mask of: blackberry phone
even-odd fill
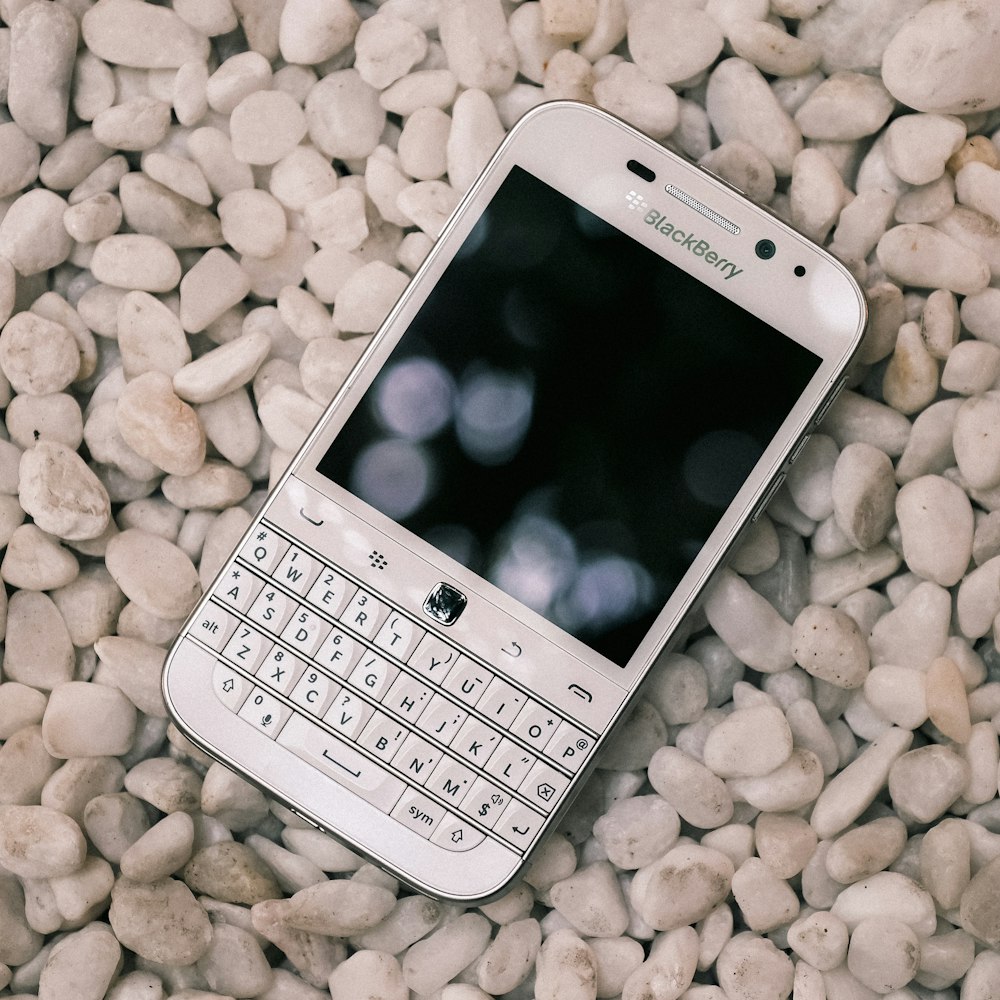
[[[840,388],[867,321],[864,295],[841,263],[735,190],[599,109],[570,101],[536,107],[515,126],[456,210],[426,259],[180,633],[164,668],[163,689],[173,719],[189,739],[296,812],[423,893],[468,903],[496,897],[518,876],[586,779],[617,723],[628,715],[639,688],[739,536],[780,483],[794,455]]]

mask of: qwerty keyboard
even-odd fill
[[[245,722],[420,835],[451,851],[467,851],[491,835],[521,854],[533,844],[546,818],[595,744],[595,736],[504,678],[496,669],[422,625],[416,616],[292,539],[272,523],[263,521],[219,582],[188,633],[217,654],[212,686],[221,703]]]

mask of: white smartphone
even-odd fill
[[[837,394],[866,324],[865,298],[854,279],[835,259],[730,187],[607,114],[587,105],[559,101],[536,108],[516,125],[453,215],[435,246],[179,635],[166,663],[162,685],[171,715],[188,738],[296,812],[423,893],[469,903],[498,896],[515,879],[579,790],[617,723],[626,717],[643,681],[737,538],[774,492],[801,444]]]

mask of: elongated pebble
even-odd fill
[[[252,379],[271,348],[271,338],[261,330],[246,335],[206,353],[178,370],[173,377],[173,388],[179,398],[192,403],[204,403],[213,401],[231,392]]]
[[[460,971],[480,957],[486,949],[491,937],[491,926],[484,916],[474,913],[466,913],[441,927],[426,938],[410,946],[402,961],[403,974],[407,987],[419,994],[425,994],[441,988]]]
[[[913,732],[893,726],[874,741],[850,764],[835,776],[823,789],[816,801],[810,819],[811,824],[821,838],[826,839],[835,836],[861,815],[886,784],[892,764],[908,750],[913,740]]]
[[[122,876],[115,884],[109,915],[110,923],[119,941],[138,955],[153,962],[178,965],[190,965],[204,955],[210,945],[212,932],[208,916],[186,885],[172,877],[144,884]]]
[[[535,1000],[589,1000],[596,995],[596,974],[594,954],[586,943],[570,929],[564,928],[555,931],[544,940],[536,960]]]
[[[80,24],[83,38],[91,53],[113,64],[149,69],[178,67],[191,60],[206,60],[209,50],[208,39],[184,22],[173,10],[148,5],[138,0],[101,0],[86,12]]]

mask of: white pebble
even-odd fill
[[[963,402],[955,416],[952,442],[958,468],[964,478],[973,489],[989,489],[1000,483],[1000,433],[996,430],[1000,424],[1000,400],[991,395],[971,397]]]
[[[820,971],[827,971],[840,965],[845,961],[849,940],[849,934],[846,924],[837,916],[827,911],[815,911],[795,921],[788,930],[788,944],[801,958]]]
[[[403,974],[407,986],[417,994],[427,994],[439,989],[454,978],[458,973],[480,957],[486,949],[491,937],[491,926],[484,916],[467,912],[451,922],[444,925],[427,937],[410,946],[402,962]]]
[[[723,48],[723,34],[716,22],[705,12],[689,6],[678,5],[642,4],[628,17],[628,36],[629,50],[633,60],[650,79],[662,84],[676,84],[691,78],[711,66]],[[664,38],[675,38],[674,44],[665,45],[660,42]]]
[[[892,764],[908,750],[913,740],[913,732],[893,726],[876,739],[853,761],[826,784],[817,799],[809,821],[821,839],[831,838],[843,830],[863,813],[886,784]]]
[[[972,507],[964,492],[952,482],[940,476],[922,476],[904,485],[897,496],[896,511],[902,538],[903,557],[912,571],[943,586],[952,586],[962,578],[971,557],[974,527]]]
[[[127,529],[114,536],[108,543],[106,555],[107,568],[125,595],[153,614],[163,618],[174,619],[185,617],[192,609],[202,593],[196,571],[190,560],[177,546],[162,538],[138,529]]]
[[[787,881],[775,874],[760,858],[753,857],[746,860],[735,872],[732,879],[732,892],[748,927],[758,933],[766,933],[791,922],[797,917],[799,910],[798,897]]]
[[[738,139],[754,145],[766,156],[778,176],[790,176],[794,159],[802,147],[802,136],[798,126],[781,106],[762,75],[753,65],[741,58],[726,59],[711,72],[706,97],[706,108],[714,130],[722,142]]]
[[[238,338],[209,351],[177,371],[172,380],[173,388],[179,398],[195,403],[204,403],[218,399],[251,380],[267,355],[271,345],[270,338],[261,330]],[[189,473],[180,472],[175,474],[184,475]]]
[[[55,604],[47,594],[20,589],[11,596],[8,603],[5,651],[5,679],[16,681],[46,690],[50,690],[72,679],[75,666],[75,656],[67,627]]]
[[[976,252],[965,247],[949,235],[924,225],[910,224],[897,226],[887,232],[879,242],[877,249],[878,259],[888,275],[904,284],[936,288],[944,288],[960,294],[973,294],[984,289],[989,282],[990,272],[986,261]]]
[[[291,0],[277,13],[280,17],[278,39],[281,55],[287,62],[311,65],[321,63],[342,51],[352,42],[362,20],[348,0],[334,0],[328,3],[319,4],[309,0]]]
[[[5,198],[25,188],[37,178],[40,158],[39,144],[27,135],[21,127],[14,122],[8,122],[0,125],[0,198]]]
[[[223,234],[228,244],[239,253],[262,258],[271,256],[279,250],[285,241],[287,226],[285,213],[279,201],[268,192],[257,190],[242,190],[230,193],[219,201],[218,212]]]
[[[472,184],[504,137],[504,130],[491,97],[483,90],[466,90],[456,98],[452,110],[452,121],[446,144],[448,178],[451,186],[457,192],[464,193]]]
[[[757,670],[769,673],[786,669],[793,664],[791,627],[778,614],[772,605],[732,571],[723,569],[713,584],[705,604],[705,612],[712,627],[740,660]]]
[[[684,926],[702,919],[729,894],[735,868],[729,857],[715,849],[692,844],[675,847],[653,863],[638,870],[631,883],[630,896],[633,907],[650,926],[658,930],[668,930]]]
[[[791,994],[794,976],[794,967],[790,958],[769,940],[749,933],[741,933],[732,938],[725,946],[719,956],[717,964],[718,979],[729,1000],[785,1000]]]
[[[864,920],[872,918],[887,918],[900,920],[908,925],[922,938],[933,934],[937,923],[933,900],[929,893],[910,878],[896,872],[887,871],[878,873],[869,878],[846,887],[840,894],[831,908],[831,912],[842,919],[851,933]]]
[[[907,752],[895,761],[890,770],[888,784],[894,808],[904,817],[927,823],[937,819],[957,800],[966,786],[970,776],[969,765],[963,758],[945,746],[934,744]]]
[[[54,192],[34,187],[17,198],[0,220],[0,257],[5,257],[20,275],[27,277],[57,266],[68,258],[73,242],[62,221],[67,207],[66,201]]]
[[[871,918],[860,922],[854,929],[851,935],[847,959],[848,968],[861,983],[881,994],[900,989],[912,980],[918,969],[920,961],[920,943],[912,928],[903,922],[889,918]]]
[[[333,318],[338,328],[344,331],[363,333],[373,332],[380,324],[396,300],[402,293],[408,281],[407,276],[381,261],[373,261],[356,270],[344,283],[336,297]]]
[[[755,809],[767,812],[786,812],[801,809],[814,802],[823,787],[824,777],[823,767],[819,759],[812,751],[802,748],[795,748],[786,762],[764,776],[729,779],[728,786],[734,799],[740,799],[748,803]]]
[[[830,76],[814,90],[796,112],[795,121],[806,138],[840,141],[859,139],[877,132],[888,118],[894,107],[893,99],[877,77],[843,70]]]
[[[886,129],[886,159],[893,171],[903,180],[912,185],[924,185],[936,180],[944,173],[945,164],[949,157],[959,149],[966,137],[966,126],[959,118],[934,114],[916,114],[897,117]]]
[[[627,61],[622,61],[614,66],[609,73],[594,83],[593,90],[594,101],[600,107],[621,117],[653,138],[661,139],[674,132],[680,120],[680,107],[675,93],[668,85],[654,81],[639,67]]]
[[[31,879],[56,877],[73,873],[81,867],[86,857],[86,841],[77,823],[61,812],[41,805],[7,805],[0,808],[0,863],[14,875]]]
[[[305,112],[309,136],[317,148],[329,157],[336,159],[355,159],[368,156],[378,144],[386,121],[386,113],[378,102],[378,91],[365,82],[356,69],[343,69],[327,75],[311,89],[305,103]]]
[[[927,720],[927,703],[923,672],[910,667],[890,664],[880,664],[872,669],[865,681],[865,698],[873,709],[884,719],[905,729],[915,730]]]
[[[298,102],[290,95],[282,91],[259,90],[246,96],[234,109],[230,121],[230,132],[233,154],[240,162],[257,165],[266,165],[276,163],[293,150],[306,133],[306,116]]]
[[[949,353],[941,377],[941,388],[967,396],[982,394],[991,388],[1000,376],[1000,347],[993,344],[969,339],[956,344]]]
[[[209,52],[208,40],[184,22],[176,13],[168,8],[151,7],[139,0],[102,0],[86,11],[81,23],[83,39],[91,53],[110,63],[141,68],[164,68],[177,67],[191,60],[205,60]]]
[[[381,91],[404,76],[423,59],[427,51],[427,36],[419,27],[409,21],[382,13],[367,19],[362,22],[355,38],[355,64],[361,77],[370,85]]]
[[[589,946],[570,929],[564,928],[555,931],[546,938],[536,960],[535,1000],[591,1000],[596,994],[596,978],[595,957]]]
[[[93,132],[96,139],[106,147],[132,151],[142,151],[156,146],[165,139],[170,125],[171,108],[167,102],[148,96],[137,96],[100,112],[93,120]]]
[[[470,0],[454,0],[442,9],[439,21],[439,32],[448,67],[462,86],[468,89],[481,89],[490,94],[498,94],[507,90],[514,81],[518,64],[516,48],[508,30],[503,9],[499,0],[483,0],[477,3]]]
[[[737,709],[710,731],[704,749],[704,764],[723,778],[760,776],[769,773],[786,761],[792,750],[792,735],[783,713],[779,708],[768,705],[755,705]]]
[[[578,869],[566,879],[555,883],[550,890],[551,905],[558,912],[581,934],[588,937],[619,937],[628,928],[629,916],[614,870],[609,862],[599,861],[594,864]]]
[[[122,756],[132,748],[136,723],[136,711],[131,702],[116,688],[75,681],[56,686],[51,692],[42,723],[42,731],[47,751],[54,757],[64,759],[75,757]],[[99,728],[93,725],[94,718],[102,720]]]

